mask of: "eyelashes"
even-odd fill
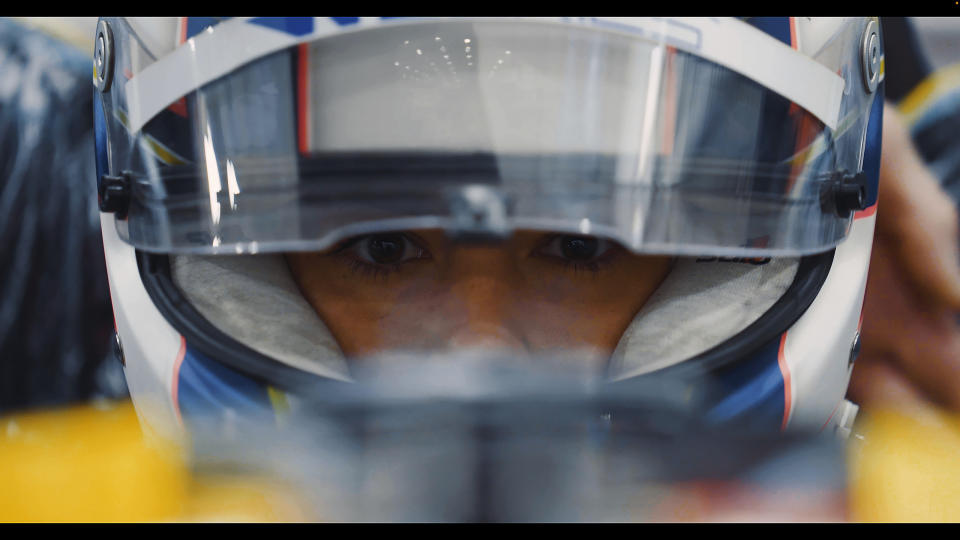
[[[369,263],[353,258],[347,257],[347,263],[353,275],[361,275],[373,279],[380,277],[385,277],[400,270],[400,264],[392,264],[388,265]]]

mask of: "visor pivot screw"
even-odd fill
[[[821,208],[828,213],[833,213],[842,218],[848,218],[852,212],[865,209],[867,200],[866,189],[866,178],[865,173],[861,172],[855,175],[845,174],[839,174],[837,179],[826,184],[821,194]]]
[[[94,59],[94,84],[101,93],[107,92],[110,88],[112,80],[114,59],[112,32],[108,24],[104,19],[98,22],[97,33],[95,40]]]
[[[881,67],[881,60],[882,54],[879,34],[877,25],[875,21],[870,21],[867,25],[864,31],[861,42],[862,58],[861,66],[865,87],[870,94],[875,91],[879,83]]]
[[[843,217],[847,217],[851,211],[862,210],[864,207],[864,195],[862,186],[854,184],[841,184],[836,187],[835,195],[838,213]]]
[[[106,175],[102,175],[98,188],[98,201],[101,212],[114,213],[121,219],[126,217],[130,199],[130,183],[128,177],[125,175],[117,177]]]

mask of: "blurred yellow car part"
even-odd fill
[[[0,418],[0,476],[4,485],[0,492],[0,522],[157,522],[180,521],[298,521],[303,519],[296,497],[275,481],[241,475],[195,474],[190,468],[182,445],[144,435],[131,402],[121,402],[80,406],[65,410],[34,411]]]
[[[304,510],[304,498],[281,482],[263,476],[192,470],[183,445],[145,436],[130,402],[85,405],[64,410],[33,411],[0,418],[0,474],[5,488],[0,491],[0,522],[149,522],[218,521],[235,522],[310,521],[320,517]],[[848,519],[861,522],[960,522],[960,418],[930,410],[876,410],[863,413],[849,446]]]
[[[883,409],[864,413],[858,421],[857,432],[849,447],[849,492],[851,520],[861,522],[960,522],[960,418],[931,409],[892,410]]]

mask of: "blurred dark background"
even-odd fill
[[[0,19],[0,245],[4,249],[0,261],[0,412],[125,395],[126,389],[122,372],[109,347],[113,325],[96,202],[93,153],[91,60],[81,49],[15,21]]]

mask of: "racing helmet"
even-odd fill
[[[747,421],[766,430],[848,429],[857,408],[843,399],[857,352],[877,201],[883,98],[884,60],[879,19],[850,17],[645,18],[183,17],[179,18],[102,18],[97,27],[93,70],[98,198],[119,354],[140,419],[154,430],[177,432],[192,412],[218,410],[230,415],[284,410],[315,381],[351,381],[351,366],[337,341],[294,283],[282,253],[325,250],[350,237],[407,229],[440,228],[458,242],[493,242],[521,229],[606,238],[635,253],[674,256],[669,273],[626,328],[606,366],[611,382],[667,374],[685,382],[692,393],[710,380],[701,413],[712,422]]]

